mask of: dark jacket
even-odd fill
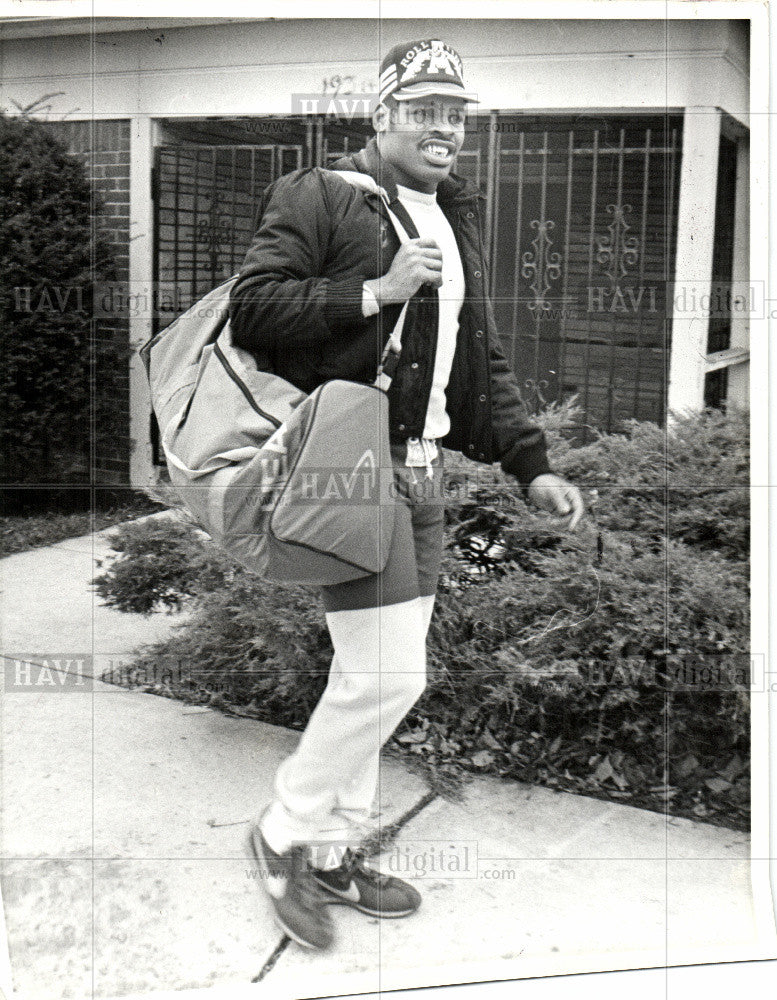
[[[231,294],[230,317],[235,344],[252,352],[262,370],[273,371],[308,393],[328,379],[338,378],[368,383],[374,380],[381,353],[402,306],[386,306],[369,319],[362,316],[362,282],[385,275],[400,244],[378,196],[356,188],[336,176],[337,169],[368,173],[386,190],[392,208],[414,238],[419,234],[398,198],[395,180],[373,137],[361,152],[339,159],[330,170],[311,167],[282,176],[267,188],[261,203],[259,226]],[[456,236],[464,271],[466,292],[446,398],[452,428],[442,444],[480,462],[500,461],[504,470],[525,484],[549,469],[543,434],[530,420],[509,364],[500,348],[488,288],[481,222],[483,196],[453,173],[438,186],[437,199]],[[402,351],[389,393],[391,440],[421,436],[432,382],[438,323],[438,290],[425,284],[410,301],[402,335]]]

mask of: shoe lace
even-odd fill
[[[344,852],[341,866],[348,876],[357,870],[365,877],[378,886],[384,886],[389,883],[390,877],[383,874],[377,870],[366,865],[367,851],[364,847],[353,848],[347,847]],[[341,816],[353,827],[359,830],[364,838],[369,838],[375,834],[375,824],[357,818],[350,812],[336,806],[332,809],[333,813]]]
[[[374,883],[379,886],[386,886],[391,878],[373,868],[369,867],[366,863],[366,853],[363,848],[347,848],[344,855],[343,862],[343,866],[348,875],[352,875],[356,871]]]

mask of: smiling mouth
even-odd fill
[[[447,165],[452,161],[454,154],[453,147],[446,143],[436,140],[428,140],[420,145],[420,149],[425,158],[429,162],[435,165]]]

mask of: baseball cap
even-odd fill
[[[475,93],[467,92],[464,86],[462,61],[458,53],[445,43],[437,39],[423,39],[395,45],[385,56],[380,66],[379,95],[380,102],[390,96],[399,101],[436,95],[457,97],[472,103],[479,103]]]

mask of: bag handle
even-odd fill
[[[402,246],[410,241],[410,237],[401,222],[391,208],[387,192],[370,175],[356,171],[332,171],[352,185],[375,194],[379,196]],[[391,384],[392,379],[390,374],[384,370],[386,366],[394,370],[401,350],[401,336],[409,303],[406,299],[394,328],[387,341],[379,363],[377,376],[373,384],[387,391]],[[395,357],[392,364],[389,363],[392,353]]]

